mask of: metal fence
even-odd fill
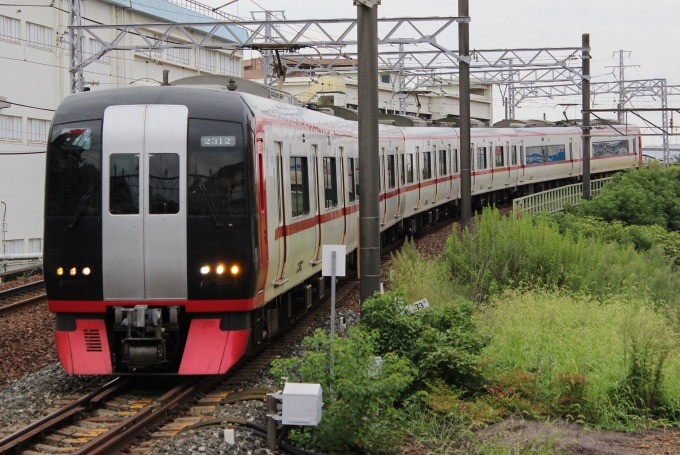
[[[513,201],[513,210],[515,217],[521,214],[527,213],[533,215],[540,212],[556,213],[563,210],[567,204],[572,206],[581,204],[583,190],[582,183],[578,183],[518,198]],[[601,189],[611,178],[591,180],[591,196],[594,197],[598,195]]]

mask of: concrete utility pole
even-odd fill
[[[378,81],[378,6],[381,0],[354,0],[357,10],[358,54],[358,83],[359,168],[360,186],[359,190],[360,208],[360,296],[361,304],[380,290],[380,234],[379,211],[379,184],[380,180],[379,163]]]
[[[460,142],[461,184],[461,218],[462,228],[472,229],[471,166],[472,155],[470,134],[470,69],[469,46],[469,21],[458,21],[459,37],[459,86],[460,118]],[[469,17],[469,0],[458,0],[458,17]]]
[[[583,166],[582,173],[583,197],[586,201],[591,199],[590,182],[590,165],[591,143],[590,110],[590,97],[591,93],[590,80],[590,40],[589,34],[582,34],[582,110],[583,148]]]

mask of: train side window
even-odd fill
[[[574,140],[570,139],[569,146],[569,159],[570,161],[573,160],[573,141]]]
[[[446,150],[440,150],[438,153],[438,174],[441,178],[441,176],[446,176],[447,174],[447,167]]]
[[[503,167],[504,165],[504,153],[503,146],[496,146],[495,149],[495,167]]]
[[[294,218],[306,215],[310,213],[309,193],[308,170],[308,163],[307,157],[290,157],[290,171],[292,216]]]
[[[525,162],[524,149],[523,145],[520,145],[519,152],[520,150],[520,156],[521,166],[525,166]]]
[[[423,158],[422,179],[425,180],[430,179],[432,176],[431,157],[431,152],[423,152]]]
[[[149,155],[149,172],[148,192],[149,214],[175,214],[179,213],[180,207],[180,176],[179,155],[174,153],[157,153]]]
[[[325,206],[326,209],[332,208],[338,206],[338,191],[336,168],[336,158],[332,157],[324,157],[323,160],[324,184]]]
[[[413,154],[406,154],[405,156],[406,164],[405,169],[406,167],[406,184],[408,184],[413,183],[414,179],[413,166]]]
[[[487,154],[486,156],[487,151],[486,147],[478,147],[477,150],[477,170],[483,170],[487,168]]]
[[[400,172],[400,186],[404,186],[406,182],[406,175],[405,168],[406,164],[405,159],[405,155],[401,155],[400,157],[401,161]]]
[[[354,158],[347,158],[347,178],[348,194],[348,198],[349,202],[355,202],[356,198],[355,185]]]
[[[515,166],[516,164],[517,166],[517,148],[514,144],[510,149],[511,151],[511,165]]]
[[[126,215],[139,214],[139,154],[110,154],[109,209],[111,214],[118,215]]]
[[[395,159],[395,155],[387,155],[387,183],[388,189],[392,189],[396,187],[396,178]]]

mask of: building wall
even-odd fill
[[[20,137],[14,138],[0,132],[0,198],[7,206],[6,220],[8,228],[3,240],[15,253],[18,240],[22,245],[21,251],[29,253],[29,240],[43,238],[43,219],[46,137],[29,136],[29,124],[34,125],[33,119],[49,122],[61,100],[70,93],[68,36],[64,36],[69,19],[69,1],[55,0],[52,6],[0,6],[0,40],[0,95],[12,102],[34,107],[23,107],[16,104],[0,110],[0,115],[20,118]],[[84,79],[92,91],[132,85],[157,85],[162,79],[163,69],[170,69],[170,80],[202,74],[225,74],[239,76],[243,74],[242,52],[220,51],[207,51],[213,61],[213,68],[205,65],[207,59],[194,50],[186,50],[149,55],[130,51],[115,51],[103,59],[89,65],[84,72]],[[106,24],[155,23],[171,20],[191,22],[216,20],[162,0],[89,0],[82,3],[83,25],[89,25],[95,22]],[[92,56],[90,36],[85,35],[83,43],[84,57]],[[128,45],[143,44],[143,38],[129,35],[123,42]],[[14,27],[7,28],[8,18],[18,21],[18,39],[13,36]],[[112,31],[101,31],[99,37],[110,40],[114,37]],[[50,28],[38,33],[31,23]],[[227,43],[226,39],[212,38],[212,43]],[[159,35],[159,31],[147,30],[147,36]],[[192,30],[193,35],[200,36],[200,30]],[[187,61],[178,61],[179,56],[186,57]],[[179,36],[173,36],[180,41],[187,41]],[[225,64],[220,67],[220,54]],[[0,219],[5,208],[0,206]],[[4,125],[0,116],[0,129]]]

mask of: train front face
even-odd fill
[[[252,157],[253,139],[250,114],[239,94],[214,90],[174,87],[152,87],[83,93],[66,99],[55,113],[47,153],[44,271],[50,310],[56,313],[56,340],[59,359],[69,374],[153,373],[218,374],[227,371],[246,351],[250,333],[250,311],[257,306],[258,244]]]

